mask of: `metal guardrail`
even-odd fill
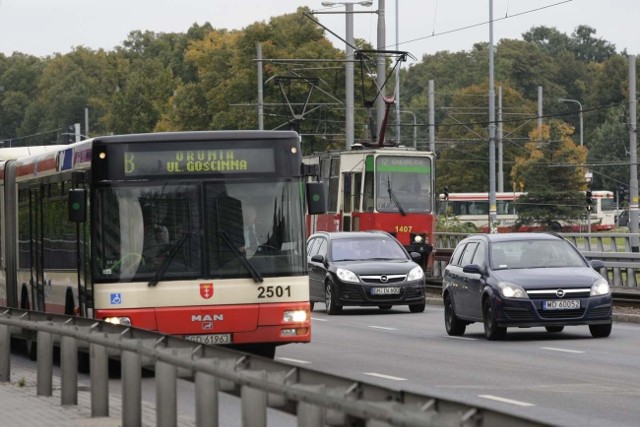
[[[4,308],[0,308],[0,382],[10,381],[10,351],[11,333],[37,332],[37,394],[43,396],[52,395],[53,353],[54,340],[60,344],[61,405],[77,405],[78,351],[89,350],[90,369],[91,417],[106,417],[109,413],[108,382],[108,363],[110,355],[119,357],[122,371],[122,427],[142,426],[141,370],[149,363],[155,370],[156,394],[156,425],[163,426],[177,426],[177,378],[186,376],[195,380],[194,401],[197,426],[219,426],[218,392],[226,392],[240,397],[243,427],[265,427],[267,423],[267,407],[296,415],[298,425],[310,427],[333,426],[400,426],[415,427],[438,426],[543,426],[547,424],[490,409],[436,397],[382,387],[297,367],[215,346],[205,346],[178,338],[138,329],[113,325],[89,319]]]
[[[604,269],[600,272],[604,277],[608,277],[611,285],[615,290],[628,289],[638,290],[638,277],[640,277],[640,253],[631,252],[630,233],[593,233],[589,235],[584,233],[559,233],[565,238],[574,244],[587,259],[601,259],[604,264]],[[438,232],[436,236],[436,251],[434,258],[433,279],[440,279],[455,247],[462,239],[469,235],[468,233],[450,233]]]

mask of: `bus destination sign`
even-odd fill
[[[131,177],[135,176],[178,175],[191,175],[221,173],[227,174],[240,173],[275,173],[275,163],[274,150],[267,148],[226,148],[219,150],[182,150],[178,149],[172,150],[146,151],[125,151],[123,158],[124,175]]]

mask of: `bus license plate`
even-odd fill
[[[191,341],[204,344],[231,344],[231,334],[204,334],[202,335],[190,335],[184,336],[185,339]]]
[[[576,309],[580,308],[580,300],[548,300],[543,302],[543,309],[548,310],[559,310]]]
[[[398,287],[377,287],[371,289],[371,294],[374,295],[392,295],[399,294],[400,292],[400,288]]]

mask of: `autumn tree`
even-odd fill
[[[570,137],[574,129],[568,124],[558,121],[552,121],[547,125],[543,125],[540,133],[537,128],[530,133],[530,140],[525,147],[526,151],[525,155],[516,156],[515,164],[511,172],[511,176],[515,190],[527,192],[517,202],[518,223],[516,227],[529,224],[539,224],[549,229],[559,229],[561,222],[575,222],[583,218],[586,212],[584,191],[586,190],[585,167],[587,152],[586,148],[577,146]]]

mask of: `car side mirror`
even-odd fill
[[[311,261],[314,262],[319,263],[323,263],[324,261],[324,256],[320,255],[315,255],[311,257]]]
[[[419,263],[422,261],[422,255],[418,252],[413,251],[409,253],[413,261]]]
[[[599,270],[605,267],[604,264],[605,263],[601,260],[591,260],[590,263],[591,267],[595,270]]]
[[[470,264],[463,267],[463,272],[466,273],[474,274],[478,274],[482,275],[483,271],[481,267],[478,265],[474,264]]]

